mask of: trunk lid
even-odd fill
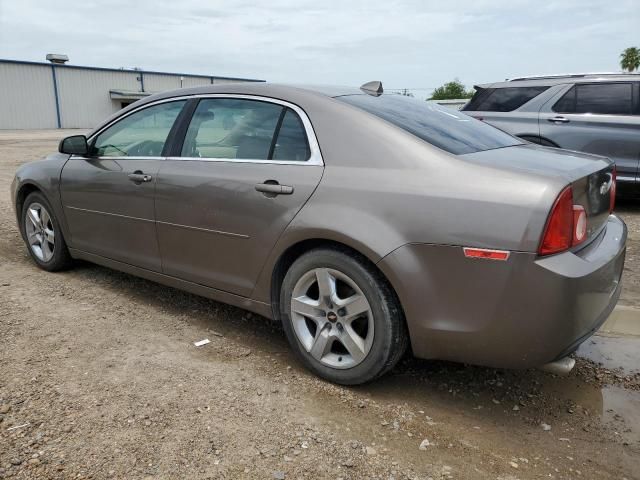
[[[610,213],[611,197],[615,195],[613,164],[572,182],[572,187],[574,204],[583,206],[587,216],[587,241],[597,235],[602,229],[605,226]]]
[[[611,198],[616,193],[612,186],[614,163],[606,157],[536,145],[527,143],[522,145],[462,155],[461,158],[494,167],[523,172],[556,181],[560,180],[566,185],[572,185],[574,204],[583,206],[587,215],[587,240],[577,248],[585,245],[605,227],[608,218]]]

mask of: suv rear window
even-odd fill
[[[479,89],[469,103],[462,109],[469,111],[482,111],[509,112],[518,108],[534,98],[549,88],[548,86],[536,86],[534,87],[512,87],[489,89]]]
[[[632,113],[633,84],[629,83],[600,83],[598,84],[578,84],[573,86],[552,108],[556,113],[584,113],[618,115],[628,115]]]
[[[348,95],[336,97],[337,100],[347,103],[370,113],[387,121],[425,141],[447,152],[458,155],[522,144],[520,140],[498,129],[455,110],[441,106],[433,102],[428,102],[400,95],[384,94],[378,97],[367,95]]]

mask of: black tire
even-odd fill
[[[303,254],[292,264],[284,278],[280,295],[280,313],[284,329],[289,342],[297,356],[306,367],[319,376],[332,382],[344,385],[354,385],[361,384],[374,380],[393,368],[406,352],[408,344],[408,336],[404,316],[396,295],[382,274],[365,258],[346,249],[330,248],[318,248]],[[327,268],[336,270],[348,276],[360,289],[369,303],[373,318],[374,334],[370,350],[361,362],[350,368],[332,368],[315,359],[304,347],[295,332],[290,312],[293,292],[296,284],[306,273],[318,268]]]
[[[21,232],[29,253],[32,258],[37,265],[44,270],[52,272],[67,269],[72,266],[73,261],[70,255],[60,227],[60,223],[56,217],[53,209],[43,194],[39,192],[33,192],[28,195],[23,204],[20,219],[20,224]],[[51,258],[45,261],[37,256],[29,243],[26,225],[26,222],[30,221],[27,217],[29,209],[33,204],[39,204],[43,206],[48,213],[55,236],[55,241],[53,244],[53,254]]]

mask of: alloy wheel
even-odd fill
[[[26,234],[29,247],[35,256],[40,260],[44,262],[49,262],[52,258],[54,254],[55,242],[55,233],[52,220],[49,213],[42,204],[35,202],[29,205],[26,212],[25,225]]]
[[[297,282],[293,290],[291,302],[291,317],[295,334],[305,350],[316,360],[329,367],[340,369],[351,368],[361,363],[367,356],[373,343],[374,329],[373,314],[369,303],[363,292],[351,278],[342,272],[329,268],[316,268],[304,274]]]

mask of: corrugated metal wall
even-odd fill
[[[145,91],[156,92],[181,88],[180,75],[155,74],[145,73],[144,76],[144,81]],[[188,76],[183,78],[182,87],[192,87],[211,84],[211,77],[192,77]]]
[[[228,79],[222,78],[218,78],[214,77],[213,79],[213,83],[217,85],[218,84],[240,83],[244,82],[242,81],[244,80]]]
[[[94,126],[121,108],[120,102],[114,101],[110,98],[110,90],[117,89],[132,91],[140,91],[140,82],[136,80],[137,76],[136,72],[124,71],[108,71],[67,68],[56,68],[62,128],[85,128]]]
[[[55,99],[53,91],[52,68],[46,65],[23,65],[0,62],[0,129],[6,129],[57,128]]]
[[[183,84],[183,88],[193,87],[211,84],[211,77],[184,77]],[[178,76],[178,78],[178,89],[180,84]]]
[[[233,83],[245,81],[241,79],[227,79],[205,76],[194,76],[177,74],[145,72],[126,70],[94,69],[89,67],[55,66],[37,63],[6,61],[0,60],[0,129],[22,129],[71,128],[91,128],[123,107],[120,101],[111,99],[110,90],[118,90],[132,92],[141,92],[143,84],[145,92],[153,93],[180,88],[182,79],[182,87],[204,86],[213,83]],[[55,85],[57,85],[60,125],[58,123],[53,71],[55,71]]]

